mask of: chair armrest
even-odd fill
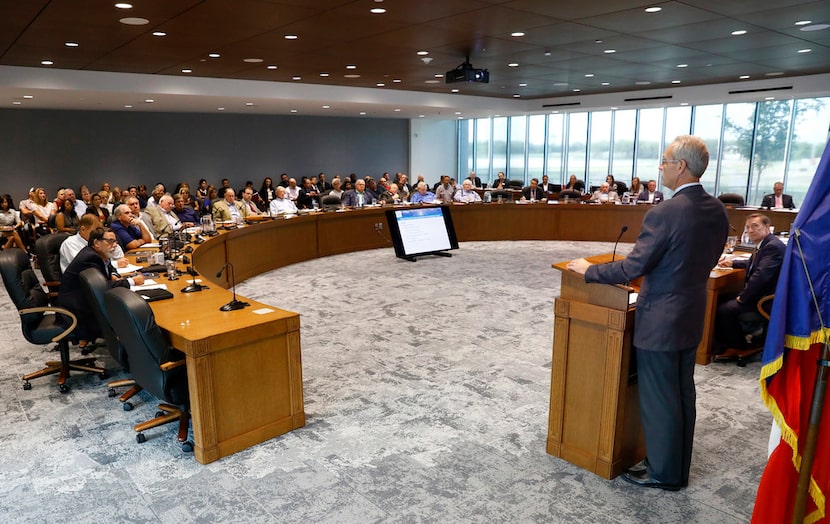
[[[18,311],[21,316],[33,313],[46,313],[50,312],[55,313],[59,313],[69,317],[71,320],[71,325],[64,331],[51,340],[56,343],[60,341],[70,334],[74,330],[77,325],[77,318],[74,313],[66,309],[57,307],[43,306],[44,307],[25,308]]]
[[[763,297],[757,302],[757,306],[758,313],[766,319],[769,320],[770,316],[764,308],[767,302],[773,301],[775,294],[771,294]]]
[[[182,366],[186,364],[186,360],[182,359],[182,360],[167,362],[161,364],[159,368],[163,371],[168,371]]]

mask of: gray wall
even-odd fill
[[[202,177],[215,184],[226,177],[234,188],[243,187],[245,180],[252,180],[257,188],[267,175],[277,182],[282,171],[295,178],[324,172],[328,175],[356,173],[361,176],[406,170],[409,163],[409,121],[405,119],[382,119],[224,114],[65,111],[0,109],[0,193],[10,193],[16,202],[25,197],[30,186],[44,186],[52,200],[58,187],[85,184],[96,190],[104,180],[123,188],[130,184],[164,182],[170,190],[178,181],[188,181],[193,186]]]

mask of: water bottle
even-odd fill
[[[319,205],[317,201],[318,200],[312,199],[312,207],[315,212],[319,210]]]
[[[492,199],[491,192],[489,191],[485,191],[484,195],[484,199],[485,203],[491,203]]]
[[[629,204],[630,202],[630,193],[628,192],[624,192],[622,196],[622,203],[625,204]]]

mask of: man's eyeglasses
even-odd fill
[[[103,238],[102,237],[102,241],[106,242],[111,245],[115,244],[117,241],[117,239]]]
[[[660,164],[663,165],[671,163],[677,163],[681,161],[682,160],[672,159],[661,159]]]

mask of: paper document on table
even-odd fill
[[[134,286],[131,287],[131,290],[136,291],[151,289],[167,289],[166,284],[162,283],[158,283],[152,279],[146,279],[142,285]]]
[[[629,305],[634,305],[636,302],[638,297],[638,293],[636,292],[633,292],[629,293]]]
[[[121,274],[135,273],[144,269],[144,267],[128,263],[126,266],[117,268],[117,271]]]
[[[143,248],[159,248],[161,244],[157,243],[147,243],[140,246]]]

